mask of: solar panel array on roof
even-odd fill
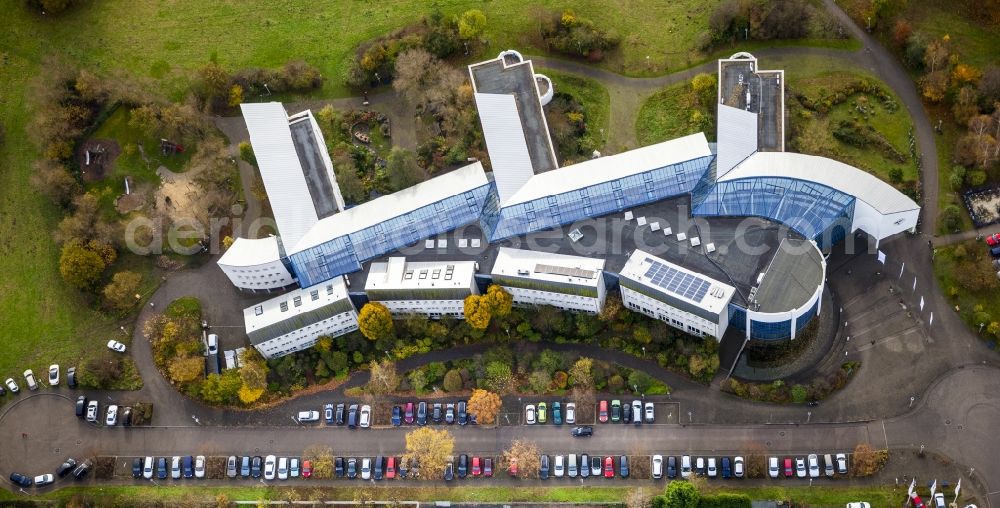
[[[696,276],[665,265],[650,258],[644,259],[650,265],[644,276],[653,284],[670,293],[682,296],[690,300],[700,303],[711,286],[710,282]]]
[[[587,279],[591,279],[595,277],[595,271],[576,268],[565,267],[543,264],[536,264],[534,272],[541,273],[558,275],[579,277]]]

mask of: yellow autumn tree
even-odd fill
[[[394,335],[394,325],[391,314],[386,306],[377,302],[369,302],[363,306],[358,318],[360,332],[371,341],[389,338]]]
[[[496,423],[496,419],[502,406],[501,398],[495,393],[481,389],[475,389],[470,396],[467,405],[468,412],[475,415],[479,424],[490,425]]]
[[[491,318],[490,305],[483,295],[470,295],[464,299],[464,312],[467,323],[473,328],[479,330],[485,330],[489,325]]]

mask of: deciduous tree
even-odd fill
[[[107,307],[117,311],[123,311],[132,307],[136,304],[137,300],[136,296],[141,286],[142,279],[142,275],[136,272],[128,271],[121,271],[114,274],[110,283],[104,287],[102,293]]]
[[[390,185],[393,189],[398,190],[407,188],[424,181],[428,178],[427,172],[419,166],[416,155],[414,152],[398,147],[393,147],[387,158],[386,171]]]
[[[489,302],[481,295],[468,295],[464,301],[464,312],[467,323],[473,328],[479,330],[485,330],[489,325],[492,316]]]
[[[63,246],[60,259],[60,273],[67,282],[79,289],[91,289],[100,278],[106,267],[105,261],[99,253],[83,244],[78,240],[71,240]]]
[[[374,341],[391,338],[395,332],[391,313],[385,305],[377,302],[369,302],[362,307],[358,320],[361,333],[367,338]]]
[[[592,372],[593,360],[586,357],[580,357],[568,371],[570,382],[576,388],[588,389],[593,388],[593,381]]]
[[[692,483],[682,480],[676,480],[669,483],[664,494],[665,498],[665,506],[672,508],[698,508],[701,496],[697,489]]]
[[[443,389],[447,392],[455,392],[460,391],[463,387],[463,382],[461,374],[455,369],[451,369],[445,375],[443,381]]]
[[[176,357],[170,361],[168,368],[171,380],[177,383],[186,383],[194,380],[203,375],[205,366],[205,359],[199,356],[191,357]]]
[[[462,39],[469,40],[479,37],[485,28],[486,24],[486,18],[483,12],[477,9],[471,9],[464,12],[459,19],[458,25],[459,31],[459,35]]]
[[[518,471],[516,476],[519,478],[536,478],[539,470],[541,452],[539,446],[533,441],[523,439],[513,440],[509,449],[504,451],[503,456],[503,466],[509,469],[511,463],[516,463]]]
[[[873,475],[880,471],[885,464],[888,458],[888,450],[875,450],[869,443],[859,443],[855,449],[852,458],[852,474],[856,477],[865,477]]]
[[[454,439],[449,431],[443,429],[439,430],[431,427],[422,427],[406,434],[406,452],[403,459],[410,461],[419,460],[419,478],[427,480],[440,480],[454,449]]]
[[[370,377],[366,387],[367,392],[373,395],[386,395],[392,393],[399,386],[399,376],[396,370],[395,362],[387,358],[380,361],[372,361],[370,364]]]
[[[305,449],[303,456],[303,460],[311,461],[313,469],[313,477],[320,479],[327,479],[333,477],[333,452],[329,446],[319,445],[311,445]]]
[[[502,406],[502,402],[499,395],[490,391],[479,389],[475,389],[470,396],[467,405],[468,412],[475,415],[479,424],[491,425],[496,423],[496,419]]]

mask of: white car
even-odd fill
[[[302,411],[298,412],[297,418],[300,423],[305,422],[315,422],[319,420],[319,412],[314,410],[310,411]]]
[[[943,493],[939,492],[934,495],[932,502],[932,508],[946,508],[947,504],[944,497]]]
[[[644,406],[644,415],[645,423],[654,423],[655,419],[655,415],[654,404],[651,402],[646,402]]]
[[[564,455],[555,455],[554,460],[553,475],[558,478],[563,477],[565,473]]]
[[[32,371],[33,370],[29,369],[23,372],[23,374],[27,384],[28,388],[33,391],[37,389],[37,385]]]
[[[637,425],[641,424],[643,419],[642,412],[643,406],[641,400],[634,400],[632,403],[632,415],[633,423]]]
[[[109,340],[107,344],[108,349],[117,352],[122,353],[126,353],[126,346],[122,343],[115,340]]]
[[[808,457],[808,473],[810,478],[818,478],[820,475],[820,471],[818,457],[816,454],[810,454]]]
[[[681,462],[681,477],[686,478],[690,477],[692,472],[691,461],[691,457],[688,455],[683,455]]]
[[[287,457],[278,457],[277,478],[280,480],[286,480],[288,477],[288,461]]]
[[[369,428],[371,425],[371,409],[370,405],[363,405],[360,410],[359,423],[360,428]]]
[[[662,455],[653,455],[651,461],[651,474],[654,479],[660,479],[662,476],[663,459]]]
[[[272,480],[275,478],[276,462],[276,457],[273,455],[268,455],[265,460],[264,473],[264,478],[267,480]]]
[[[525,406],[525,420],[527,424],[532,425],[536,423],[536,416],[535,407],[532,403]]]
[[[60,369],[58,364],[52,364],[49,368],[49,374],[48,378],[49,380],[50,386],[58,386],[60,379]]]
[[[181,456],[173,456],[171,463],[171,479],[181,479]]]
[[[99,402],[96,400],[91,400],[88,404],[87,409],[86,418],[87,422],[96,423],[98,418]]]
[[[771,478],[778,478],[780,473],[779,466],[779,461],[778,457],[772,457],[774,456],[768,458],[768,473]]]
[[[576,405],[572,402],[568,402],[566,405],[565,423],[571,425],[576,423],[575,414]]]
[[[733,473],[734,477],[739,478],[744,478],[744,459],[741,455],[734,458],[733,464]]]
[[[364,480],[369,480],[371,477],[371,458],[366,458],[362,459],[361,470],[361,478]]]
[[[33,482],[36,487],[39,487],[53,483],[55,477],[51,474],[43,474],[35,477]]]
[[[871,505],[867,502],[850,502],[852,503],[847,503],[846,507],[849,508],[871,508]]]
[[[708,457],[707,475],[711,478],[715,478],[718,474],[716,459],[715,457]]]
[[[806,462],[804,458],[799,457],[795,459],[796,476],[799,478],[805,478],[807,475],[806,466]]]
[[[19,392],[19,388],[13,378],[7,378],[5,382],[5,383],[7,387],[11,392],[12,393],[17,393]]]
[[[152,456],[146,456],[144,460],[143,474],[143,478],[147,479],[151,479],[153,476],[153,467],[154,461]]]
[[[107,407],[106,418],[106,426],[112,426],[116,425],[117,421],[118,406],[113,404]]]
[[[848,465],[847,458],[846,454],[842,453],[838,453],[835,458],[837,465],[837,472],[841,474],[847,474],[848,470]]]
[[[206,460],[205,456],[198,455],[195,460],[194,471],[196,478],[204,478],[205,474],[205,468]]]

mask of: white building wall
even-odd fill
[[[385,305],[392,314],[398,316],[412,314],[421,314],[433,319],[440,318],[445,316],[460,319],[464,319],[464,300],[380,300],[377,302]]]
[[[718,107],[717,138],[717,177],[721,177],[742,161],[757,151],[758,143],[757,137],[758,127],[757,114],[721,104]]]
[[[852,231],[862,230],[871,236],[880,240],[901,232],[911,230],[916,226],[919,216],[920,208],[893,213],[884,214],[860,199],[856,199]]]
[[[720,317],[720,323],[715,323],[704,318],[669,305],[659,300],[622,286],[621,291],[623,304],[628,308],[653,318],[658,319],[673,327],[694,335],[702,334],[712,336],[720,340],[728,325],[728,311],[724,309]]]
[[[513,304],[521,306],[532,306],[547,305],[566,310],[581,311],[595,314],[600,312],[603,307],[604,301],[603,283],[601,284],[597,298],[585,296],[505,286],[500,286],[513,296]]]
[[[255,345],[256,349],[266,358],[280,357],[290,353],[308,348],[314,345],[319,337],[324,336],[336,337],[358,329],[358,313],[353,310],[341,313],[265,342]]]
[[[250,266],[232,266],[219,263],[220,267],[230,280],[234,286],[243,290],[258,291],[268,291],[283,288],[295,284],[296,280],[280,260],[276,260],[262,264]]]

